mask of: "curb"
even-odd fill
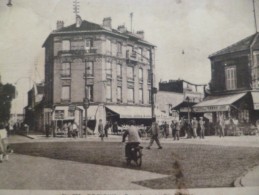
[[[247,187],[243,184],[243,180],[247,175],[247,174],[254,171],[257,166],[258,168],[259,165],[255,165],[254,167],[247,169],[246,169],[244,173],[234,181],[234,187]]]

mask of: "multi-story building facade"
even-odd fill
[[[184,80],[179,79],[177,80],[171,80],[167,81],[159,82],[159,90],[157,94],[156,95],[156,104],[158,108],[158,109],[170,116],[178,117],[183,117],[188,118],[188,114],[190,118],[196,114],[192,112],[192,106],[202,101],[204,97],[204,90],[206,85],[204,85],[194,84]]]
[[[97,24],[86,21],[77,16],[76,23],[66,27],[62,21],[57,21],[57,29],[50,34],[43,45],[45,48],[45,105],[54,111],[53,119],[57,118],[64,119],[72,119],[76,117],[74,112],[69,109],[69,105],[76,105],[85,115],[83,99],[87,98],[90,102],[90,106],[87,111],[88,120],[96,120],[102,118],[105,122],[106,118],[119,120],[131,118],[140,119],[151,118],[151,112],[150,104],[151,96],[151,72],[155,67],[154,62],[150,68],[150,52],[154,60],[154,52],[155,46],[144,40],[144,32],[138,30],[136,34],[128,31],[123,25],[114,30],[112,27],[112,18],[104,18],[102,25]]]
[[[255,122],[259,117],[259,106],[258,108],[259,98],[259,38],[258,37],[259,33],[256,33],[244,39],[209,56],[211,63],[211,83],[210,85],[211,95],[205,99],[205,101],[193,107],[196,112],[211,112],[214,116],[214,120],[215,122],[220,115],[224,115],[225,118],[233,117],[239,119],[240,122]]]

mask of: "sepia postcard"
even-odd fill
[[[259,195],[259,35],[258,30],[259,0],[81,0],[0,0],[0,24],[1,28],[0,45],[0,194],[63,195],[194,195],[242,194]]]

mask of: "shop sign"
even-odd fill
[[[229,109],[229,105],[222,105],[218,106],[214,106],[198,107],[193,107],[193,111],[196,112],[213,112],[228,111]]]
[[[182,107],[181,109],[180,107],[180,112],[192,112],[192,108],[191,107],[187,108],[189,107]]]
[[[64,119],[64,110],[56,110],[55,113],[55,119]]]

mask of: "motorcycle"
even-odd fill
[[[134,161],[137,167],[141,167],[142,163],[142,155],[143,157],[142,151],[143,147],[139,145],[137,146],[131,147],[129,155],[127,158],[127,165],[129,166],[131,165],[131,161]]]

